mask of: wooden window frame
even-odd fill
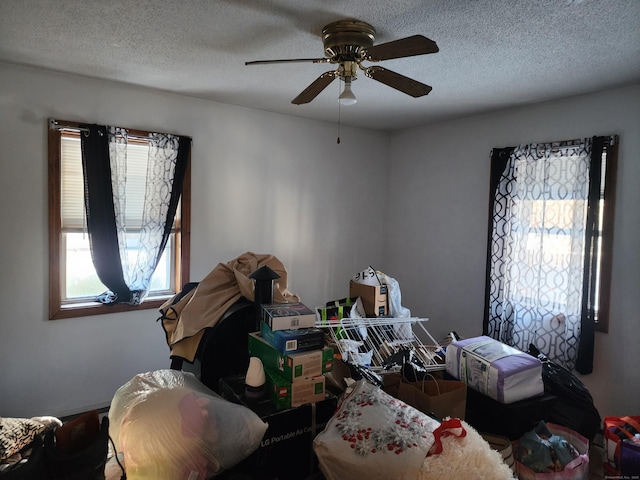
[[[53,320],[114,313],[128,312],[149,309],[158,309],[171,295],[154,297],[144,300],[142,304],[135,306],[124,304],[106,305],[96,302],[92,302],[62,305],[61,284],[61,274],[63,269],[61,252],[62,234],[61,209],[61,129],[55,125],[62,125],[71,129],[79,128],[80,123],[61,120],[49,121],[48,130],[48,190],[49,272],[49,319]],[[180,222],[176,226],[176,243],[174,263],[173,279],[176,290],[180,291],[181,286],[189,281],[190,269],[191,195],[191,155],[185,173],[181,200]],[[135,135],[146,136],[150,132],[138,130],[128,130]]]

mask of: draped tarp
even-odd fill
[[[197,349],[205,329],[215,326],[228,309],[243,297],[253,302],[254,296],[254,281],[248,276],[262,266],[267,266],[281,277],[274,280],[273,297],[275,303],[299,302],[299,297],[288,290],[288,276],[284,264],[273,255],[247,252],[226,263],[219,263],[197,286],[178,300],[174,297],[163,304],[160,308],[162,315],[160,319],[173,357],[180,357],[190,362],[194,361]]]

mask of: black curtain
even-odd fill
[[[594,301],[596,294],[596,282],[594,277],[597,273],[598,250],[600,239],[599,227],[600,219],[600,196],[602,173],[602,155],[605,144],[609,142],[609,137],[593,137],[589,174],[590,174],[585,249],[582,307],[580,343],[578,349],[578,355],[576,361],[576,371],[582,374],[590,374],[593,370],[593,365],[595,334],[595,308]]]
[[[487,250],[486,272],[485,291],[485,305],[483,323],[483,335],[489,335],[490,293],[491,248],[492,244],[493,221],[496,192],[501,177],[506,167],[508,161],[515,147],[509,147],[505,148],[495,148],[491,150],[490,182],[489,208],[488,225]]]
[[[178,154],[175,169],[174,178],[166,221],[164,227],[164,232],[160,248],[155,263],[157,265],[163,253],[170,235],[180,199],[182,195],[184,180],[186,173],[190,154],[191,138],[181,136],[179,139]]]
[[[87,228],[93,262],[99,279],[109,290],[97,297],[96,301],[107,304],[124,303],[136,304],[140,293],[131,290],[125,281],[120,253],[115,212],[109,151],[109,127],[98,125],[80,125],[83,130],[81,137],[82,159],[84,182],[84,191]],[[183,182],[189,158],[191,139],[187,137],[179,137],[179,145],[171,196],[160,250],[156,259],[156,265],[160,258],[170,235],[180,197],[182,193]]]
[[[103,303],[125,303],[131,301],[132,294],[124,279],[120,257],[112,188],[109,152],[109,141],[107,127],[93,124],[80,126],[89,131],[81,133],[82,163],[83,167],[85,207],[88,232],[93,263],[100,281],[110,290],[112,302],[106,302],[103,298]]]

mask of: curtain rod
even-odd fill
[[[80,127],[79,124],[62,124],[57,120],[49,117],[48,121],[49,125],[49,129],[54,130],[60,131],[65,130],[69,130],[78,132],[82,132],[87,134],[91,131],[88,128]],[[131,134],[127,134],[129,138],[137,139],[148,140],[149,136]],[[194,140],[190,137],[187,137],[190,141],[192,145]],[[175,136],[180,136],[175,134],[171,134]]]
[[[546,144],[551,145],[551,148],[571,148],[581,144],[585,140],[588,138],[577,138],[579,139],[564,140],[549,142],[541,142],[546,145]],[[617,135],[605,135],[597,137],[608,137],[608,141],[607,146],[614,146],[617,140]],[[567,144],[565,145],[555,145],[557,144]]]
[[[89,133],[89,129],[80,127],[77,125],[67,125],[61,124],[56,120],[51,117],[48,121],[49,125],[49,129],[58,131],[65,130],[71,130],[81,132]]]
[[[545,151],[556,152],[560,150],[565,150],[579,147],[585,140],[589,140],[592,138],[578,138],[580,139],[565,140],[531,144],[527,144],[535,147],[536,150],[541,151],[539,150]],[[610,135],[608,136],[600,136],[598,137],[606,138],[605,147],[610,147],[616,144],[617,140],[617,135]]]

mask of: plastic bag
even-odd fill
[[[575,375],[565,368],[553,362],[545,355],[540,352],[535,346],[531,344],[527,353],[539,359],[542,363],[542,375],[545,391],[558,397],[550,411],[546,412],[546,420],[553,423],[569,426],[592,442],[601,425],[601,418],[588,389]]]
[[[155,480],[203,480],[230,468],[251,454],[258,446],[268,426],[251,410],[223,399],[198,381],[193,374],[175,370],[159,370],[137,375],[115,393],[109,413],[110,433],[116,446],[116,450],[123,453],[126,472],[128,480],[144,479]]]

